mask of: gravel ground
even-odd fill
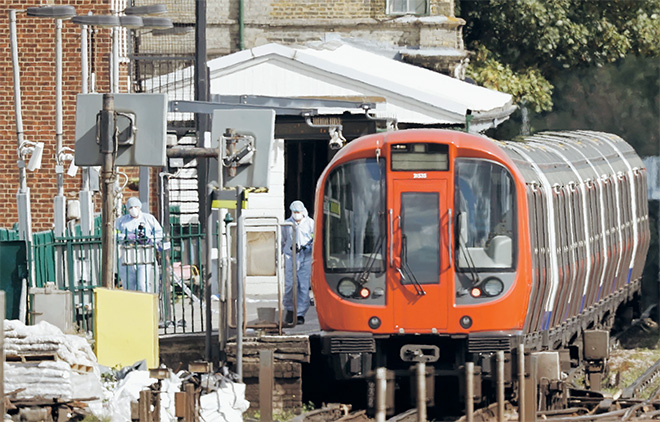
[[[650,319],[642,324],[638,328],[619,340],[610,354],[609,362],[609,377],[604,391],[614,394],[618,391],[624,389],[639,377],[651,366],[660,359],[660,345],[658,333],[658,325]],[[660,377],[653,382],[650,387],[646,389],[645,394],[649,394],[658,386],[660,386]]]

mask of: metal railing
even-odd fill
[[[200,274],[204,274],[203,260],[206,235],[197,224],[172,225],[170,232],[161,240],[126,241],[127,236],[120,236],[116,244],[116,270],[115,287],[128,288],[126,275],[132,272],[138,278],[144,277],[147,281],[145,291],[159,295],[159,310],[160,334],[193,333],[206,332],[205,322],[204,283]],[[68,230],[64,237],[56,237],[52,231],[34,233],[32,243],[27,246],[27,268],[33,269],[27,278],[27,285],[32,288],[50,287],[70,292],[72,313],[70,317],[75,329],[84,332],[92,332],[94,327],[94,288],[102,287],[101,274],[101,232],[98,226],[93,235],[83,236],[78,229]],[[0,242],[18,240],[18,232],[14,230],[0,229]],[[29,304],[28,322],[33,322],[34,310]]]

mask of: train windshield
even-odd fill
[[[515,223],[515,188],[512,176],[506,168],[494,162],[475,159],[457,159],[455,165],[455,183],[457,219],[457,264],[459,269],[506,268],[513,268],[514,264]]]
[[[331,272],[384,271],[385,225],[385,159],[371,159],[357,160],[343,165],[333,170],[326,181],[323,204],[323,244],[325,265],[327,270]]]

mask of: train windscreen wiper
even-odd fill
[[[379,252],[381,252],[381,258],[382,256],[382,246],[385,237],[384,234],[381,234],[376,241],[375,247],[369,256],[366,263],[364,271],[360,275],[358,281],[362,284],[366,283],[374,265]]]
[[[480,281],[478,273],[472,257],[466,245],[467,241],[461,234],[461,220],[460,218],[463,212],[459,212],[457,215],[457,222],[456,226],[458,243],[461,251],[465,257],[465,261],[467,265],[471,278],[473,285],[477,285]]]
[[[421,296],[426,294],[421,284],[417,280],[414,274],[408,264],[407,255],[407,236],[403,235],[402,238],[402,255],[401,253],[402,266],[403,272],[400,268],[399,271],[400,275],[401,273],[402,281],[408,278],[415,289],[417,294]]]

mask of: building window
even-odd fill
[[[389,14],[398,15],[412,14],[417,15],[428,15],[428,6],[429,0],[388,0],[387,10]]]

